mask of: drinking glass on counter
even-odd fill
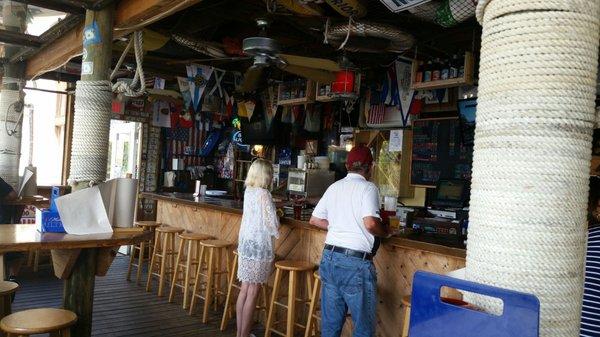
[[[302,218],[302,210],[304,207],[306,199],[304,196],[296,195],[291,195],[290,198],[293,201],[294,219],[299,220],[303,219]]]

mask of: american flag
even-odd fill
[[[201,159],[198,155],[200,149],[203,143],[204,133],[201,128],[203,123],[194,123],[194,127],[184,130],[188,131],[187,140],[178,140],[171,137],[169,141],[170,158],[181,157],[184,159],[186,166],[196,166],[201,164]],[[186,149],[187,151],[190,154],[186,154]]]
[[[379,124],[383,123],[384,118],[385,114],[385,109],[386,107],[384,103],[378,103],[380,104],[375,104],[370,106],[369,113],[369,117],[367,122],[370,124]]]

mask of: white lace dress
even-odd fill
[[[243,282],[263,284],[266,283],[272,270],[274,257],[274,240],[279,237],[279,222],[271,195],[268,190],[260,188],[249,187],[245,189],[244,199],[243,212],[238,241],[238,268],[237,279]]]

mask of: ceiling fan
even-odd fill
[[[256,90],[260,82],[264,70],[269,67],[274,66],[283,71],[322,83],[330,83],[335,79],[335,75],[340,69],[338,65],[335,61],[324,59],[307,57],[295,55],[281,54],[278,42],[274,39],[266,37],[266,30],[269,25],[268,21],[264,19],[257,19],[256,22],[260,30],[259,36],[245,38],[242,44],[242,48],[245,54],[253,57],[253,65],[245,72],[243,81],[237,91],[244,93],[251,92]]]

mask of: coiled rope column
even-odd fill
[[[112,94],[110,81],[78,81],[76,85],[72,151],[69,183],[75,183],[83,181],[101,182],[105,180],[107,170],[108,148]]]
[[[476,16],[483,26],[472,186],[466,273],[469,280],[536,294],[541,302],[541,336],[579,336],[586,233],[586,214],[592,134],[595,116],[594,106],[600,23],[600,0],[479,0]],[[497,304],[482,298],[470,296],[468,300],[493,310],[498,310]]]
[[[21,91],[17,90],[4,89],[0,91],[0,175],[8,184],[17,190],[19,183],[19,163],[21,151],[21,145],[22,131],[20,125],[22,117],[22,113],[15,110],[15,105],[21,101]]]

